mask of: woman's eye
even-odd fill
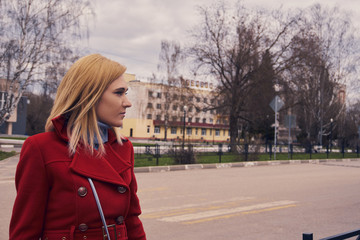
[[[118,91],[116,92],[115,93],[115,94],[120,95],[120,96],[125,94],[126,96],[128,94],[127,90],[126,92],[122,91]]]

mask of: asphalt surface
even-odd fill
[[[360,159],[342,159],[340,160],[315,160],[252,162],[228,164],[190,165],[136,168],[136,174],[139,186],[139,196],[143,211],[141,216],[149,240],[203,240],[234,239],[257,240],[261,239],[272,240],[282,240],[301,239],[303,232],[313,232],[316,239],[360,228],[360,192],[358,188],[360,181]],[[1,191],[0,202],[1,215],[0,220],[0,240],[8,238],[8,227],[11,215],[11,210],[16,193],[14,185],[14,175],[19,155],[0,161],[0,187]],[[19,148],[7,148],[3,150],[19,152]]]
[[[360,160],[355,161],[328,162],[301,164],[285,164],[249,167],[239,167],[168,172],[138,173],[139,195],[143,212],[141,217],[149,240],[220,240],[224,239],[259,240],[301,240],[303,233],[314,233],[314,240],[353,230],[360,229],[360,191],[358,191],[360,183]]]

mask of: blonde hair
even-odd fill
[[[95,106],[108,86],[115,80],[125,73],[126,67],[99,54],[93,54],[81,58],[72,65],[62,80],[58,88],[54,104],[45,126],[45,131],[51,131],[55,128],[52,123],[52,119],[58,116],[67,114],[67,134],[69,138],[69,150],[70,154],[74,154],[79,143],[82,143],[92,154],[94,151],[94,136],[96,136],[99,142],[99,152],[101,155],[105,153],[104,147],[98,126]],[[121,135],[118,128],[112,127],[115,133],[118,141],[121,145]]]

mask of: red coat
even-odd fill
[[[146,240],[142,224],[138,217],[141,212],[137,193],[137,185],[133,169],[134,163],[133,147],[130,141],[125,141],[123,145],[118,144],[114,133],[109,129],[109,141],[105,144],[106,154],[102,159],[90,155],[80,148],[73,156],[69,157],[68,142],[64,117],[58,117],[53,120],[55,131],[43,133],[29,137],[23,145],[15,178],[17,193],[10,225],[10,239],[46,239],[50,240],[57,239],[103,239],[102,228],[102,223],[90,185],[87,178],[92,178],[100,200],[107,223],[114,226],[109,228],[111,239]],[[114,237],[115,233],[116,228],[117,239]]]

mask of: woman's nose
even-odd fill
[[[132,105],[128,98],[125,96],[125,100],[123,106],[124,104],[124,107],[128,108],[132,106]]]

